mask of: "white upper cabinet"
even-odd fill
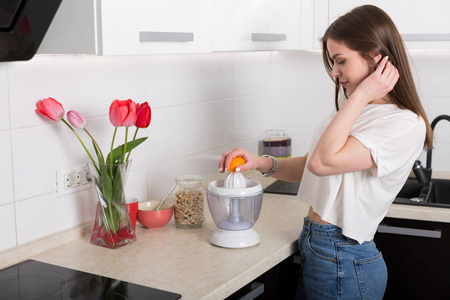
[[[368,1],[348,0],[334,1],[329,1],[329,24],[331,24],[336,18],[357,6],[364,4],[372,4],[379,7],[388,13],[396,25],[400,33],[403,37],[408,48],[450,48],[450,19],[448,16],[450,12],[450,1],[446,0],[434,0],[430,1],[416,0],[376,0]]]
[[[90,54],[104,55],[172,53],[198,53],[211,51],[210,31],[211,5],[209,0],[165,0],[161,1],[143,0],[126,1],[122,0],[64,0],[57,13],[38,52],[43,53]]]
[[[198,53],[216,51],[290,50],[295,50],[312,47],[312,34],[314,15],[314,0],[143,0],[125,1],[121,0],[63,0],[61,5],[37,53],[56,54],[60,53],[67,54],[124,55],[170,53]]]
[[[301,48],[301,0],[248,0],[244,1],[240,0],[211,0],[214,2],[213,15],[213,21],[214,27],[212,41],[212,47],[213,51],[231,51],[264,50],[288,50]]]
[[[312,8],[311,18],[314,18],[309,22],[312,27],[310,31],[312,35],[311,44],[310,48],[321,49],[321,45],[320,40],[325,32],[329,25],[329,13],[328,8],[329,8],[328,4],[329,0],[304,0],[304,2],[309,2],[309,4]],[[303,16],[305,19],[308,15],[303,14]]]
[[[160,1],[138,0],[129,1],[119,0],[108,0],[102,1],[103,45],[103,54],[136,54],[159,53],[194,52],[209,52],[211,48],[208,20],[211,13],[207,5],[209,1],[191,0],[164,0]]]

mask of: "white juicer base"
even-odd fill
[[[253,228],[249,228],[251,229],[243,230],[233,231],[218,229],[211,235],[210,242],[215,245],[226,248],[243,248],[252,246],[258,244],[260,241],[259,235],[257,233]]]

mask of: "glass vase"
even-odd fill
[[[131,164],[131,160],[121,164],[87,164],[94,183],[98,198],[96,214],[94,226],[90,241],[91,244],[113,249],[126,245],[132,242],[136,241],[136,235],[129,217],[124,190],[127,175]]]

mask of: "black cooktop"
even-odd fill
[[[264,191],[266,193],[282,194],[293,195],[297,195],[299,189],[300,183],[298,182],[289,182],[278,180],[277,180],[266,188]]]
[[[182,295],[157,289],[134,284],[110,278],[87,273],[67,268],[31,260],[27,260],[18,264],[9,267],[0,271],[0,299],[16,300],[45,300],[78,299],[95,300],[99,299],[116,300],[121,300],[126,299],[133,300],[149,299],[154,300],[171,300],[180,299]]]

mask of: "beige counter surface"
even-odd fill
[[[254,227],[262,239],[259,245],[242,249],[225,249],[210,244],[211,229],[215,227],[208,209],[205,210],[206,221],[203,227],[195,229],[181,229],[176,227],[172,219],[165,227],[157,229],[147,229],[137,224],[136,232],[138,241],[115,250],[107,249],[89,244],[90,235],[83,229],[84,235],[69,242],[66,241],[57,247],[51,237],[46,238],[52,245],[51,249],[38,254],[32,252],[26,257],[22,256],[22,260],[28,258],[143,285],[182,294],[182,299],[222,299],[230,295],[292,254],[297,250],[297,240],[302,228],[303,218],[307,214],[308,205],[297,200],[295,196],[265,194],[260,216]],[[391,217],[450,223],[450,209],[392,204],[387,216]],[[14,251],[6,251],[6,257],[17,259],[14,255],[35,248],[29,243],[26,248],[20,247]],[[264,188],[275,180],[255,175],[251,177],[261,182]]]
[[[62,266],[173,292],[181,294],[183,299],[223,299],[285,259],[297,250],[296,242],[302,227],[303,217],[307,212],[309,206],[291,198],[266,196],[264,200],[260,216],[254,227],[260,236],[261,241],[258,245],[241,249],[227,249],[214,246],[209,241],[211,234],[210,228],[215,228],[209,213],[205,213],[206,221],[202,228],[194,229],[177,229],[172,219],[165,227],[158,229],[146,229],[138,224],[136,232],[138,241],[115,250],[107,249],[89,244],[89,235],[77,240],[37,255],[33,259]]]

